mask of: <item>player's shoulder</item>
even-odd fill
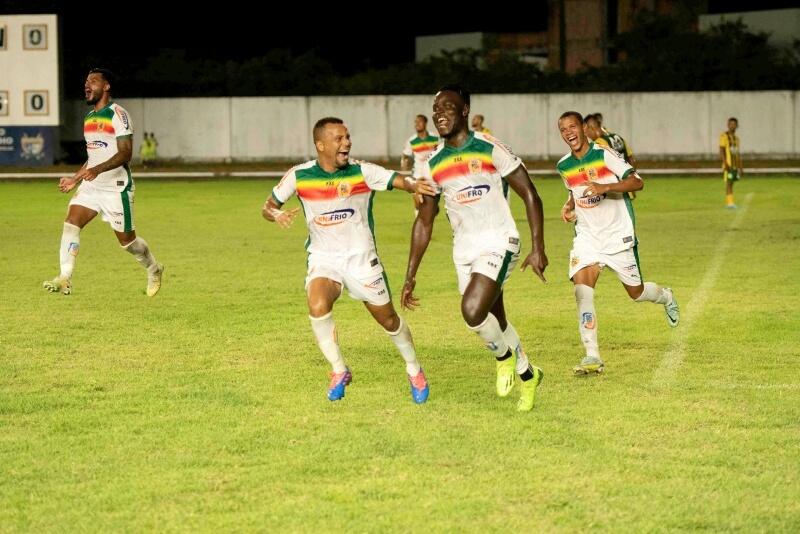
[[[613,148],[605,144],[593,143],[591,150],[597,151],[601,151],[604,158],[610,157],[618,159],[624,161],[624,157],[617,151]]]
[[[490,147],[493,153],[495,149],[499,149],[500,152],[513,157],[516,157],[510,146],[492,135],[488,133],[480,132],[474,132],[474,137],[479,144],[484,143]]]
[[[424,163],[431,163],[436,159],[440,158],[443,153],[446,146],[443,140],[440,139],[437,145],[429,154],[426,158]]]
[[[310,160],[305,162],[298,164],[288,169],[284,175],[284,178],[290,176],[294,175],[295,176],[299,173],[307,172],[312,172],[316,166],[316,160]]]

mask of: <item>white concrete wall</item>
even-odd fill
[[[800,157],[800,91],[766,91],[762,92],[695,92],[473,95],[471,111],[485,115],[487,126],[519,155],[535,159],[553,159],[568,151],[557,131],[557,119],[564,111],[573,110],[584,114],[601,111],[609,128],[625,137],[638,157],[680,158],[685,157],[715,158],[718,151],[718,135],[725,130],[728,116],[739,118],[743,153],[763,157]],[[135,130],[135,155],[144,131],[154,131],[159,141],[159,156],[166,159],[203,160],[300,160],[313,156],[312,126],[321,117],[333,115],[341,118],[348,124],[353,140],[353,155],[359,158],[398,161],[405,139],[414,133],[413,120],[418,113],[431,117],[432,95],[393,96],[209,98],[139,99],[119,100],[132,116]],[[81,120],[87,109],[82,101],[71,101],[64,105],[62,139],[72,140],[81,139]],[[431,133],[436,130],[429,121]]]

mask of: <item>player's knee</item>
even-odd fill
[[[309,313],[312,317],[321,317],[329,313],[332,309],[332,305],[324,299],[314,299],[308,301]]]
[[[383,329],[389,333],[393,333],[397,331],[400,327],[400,319],[396,312],[383,317],[378,319],[379,324],[383,327]]]
[[[635,301],[641,296],[644,291],[644,284],[639,286],[626,286],[627,293],[631,299]]]
[[[488,314],[487,310],[482,309],[477,303],[465,299],[462,301],[461,308],[462,316],[468,326],[475,327],[481,324],[486,318]]]

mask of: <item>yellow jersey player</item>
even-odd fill
[[[734,203],[733,188],[734,182],[739,180],[743,173],[743,168],[740,150],[740,141],[736,133],[738,126],[738,120],[734,116],[728,119],[727,125],[728,129],[720,135],[719,143],[722,162],[723,174],[723,179],[726,185],[726,207],[733,210],[738,206]]]

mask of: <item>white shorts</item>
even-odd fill
[[[90,182],[83,181],[79,186],[68,204],[83,206],[101,214],[102,220],[110,224],[115,232],[129,232],[135,230],[133,211],[134,213],[134,188],[131,183],[130,190],[126,189],[121,192],[117,192],[98,189]]]
[[[640,286],[643,282],[640,271],[637,250],[636,246],[614,254],[605,254],[595,251],[588,247],[575,244],[570,253],[569,272],[569,278],[572,279],[577,272],[588,266],[596,264],[602,269],[608,267],[615,272],[622,283],[629,286]]]
[[[454,262],[458,279],[458,291],[463,295],[474,273],[480,273],[499,283],[501,287],[510,276],[519,259],[520,247],[520,238],[510,237],[505,245],[488,247],[478,251],[470,258],[465,261]]]
[[[342,290],[346,287],[351,298],[380,306],[391,302],[391,294],[386,276],[383,267],[374,251],[343,257],[330,256],[311,253],[308,258],[308,267],[305,285],[306,291],[312,279],[319,278],[328,278],[342,285]]]

